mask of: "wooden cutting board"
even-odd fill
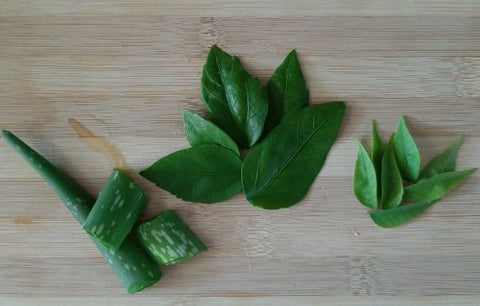
[[[363,1],[354,0],[296,1],[195,1],[35,1],[3,0],[0,4],[0,128],[10,129],[68,172],[93,194],[99,192],[109,175],[113,164],[128,170],[152,200],[142,219],[150,217],[167,208],[174,208],[210,248],[209,252],[183,263],[164,269],[164,278],[158,284],[134,296],[127,295],[104,260],[55,194],[10,148],[0,141],[0,305],[76,304],[81,305],[387,305],[480,305],[480,175],[479,171],[417,220],[394,230],[377,228],[353,195],[351,185],[356,149],[354,139],[370,139],[370,121],[375,118],[384,137],[395,130],[399,117],[405,114],[423,155],[423,163],[442,150],[459,134],[465,135],[458,162],[458,169],[480,166],[480,2],[475,0]],[[212,205],[188,204],[157,188],[136,174],[160,157],[187,146],[182,126],[182,109],[206,113],[200,98],[200,74],[208,49],[215,43],[241,58],[248,70],[265,82],[290,50],[296,47],[310,87],[312,104],[341,99],[349,106],[340,137],[306,199],[291,209],[267,211],[250,206],[242,194],[225,203]]]

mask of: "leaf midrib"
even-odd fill
[[[290,156],[282,166],[268,181],[263,187],[252,195],[247,195],[249,199],[253,198],[254,197],[268,188],[283,171],[290,163],[293,159],[298,153],[306,144],[320,128],[321,128],[335,116],[340,111],[338,110],[337,110],[320,125],[313,130],[306,138],[302,143]]]

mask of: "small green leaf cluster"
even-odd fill
[[[409,131],[403,116],[399,122],[397,132],[392,134],[388,143],[384,142],[377,129],[375,122],[372,122],[372,135],[373,141],[371,154],[369,154],[361,142],[357,140],[358,150],[353,181],[354,194],[361,203],[372,210],[370,214],[373,221],[380,226],[388,228],[399,226],[418,216],[452,190],[477,169],[475,168],[455,172],[458,151],[461,143],[461,137],[457,137],[453,143],[444,151],[433,159],[421,170],[421,156],[413,137]]]
[[[309,106],[309,91],[295,50],[291,51],[274,73],[267,85],[263,85],[258,78],[251,76],[243,66],[238,57],[229,55],[218,47],[212,46],[203,69],[201,93],[203,101],[210,115],[209,120],[187,110],[183,112],[185,134],[192,148],[177,151],[160,159],[140,174],[160,187],[186,201],[204,203],[214,203],[226,200],[244,190],[249,203],[267,209],[277,209],[291,206],[303,199],[322,167],[330,149],[337,137],[343,120],[346,105],[342,102],[333,102]]]

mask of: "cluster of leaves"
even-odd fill
[[[461,142],[461,137],[457,137],[455,141],[443,152],[434,158],[420,171],[421,161],[420,153],[415,142],[408,129],[403,116],[400,120],[397,132],[391,135],[389,142],[385,144],[378,132],[375,122],[372,123],[372,130],[373,142],[371,156],[359,140],[353,183],[354,192],[358,200],[367,207],[373,209],[370,213],[372,220],[381,227],[395,227],[405,223],[419,215],[456,187],[465,179],[476,170],[475,168],[459,171],[455,171],[457,155]]]
[[[260,80],[250,75],[243,66],[238,57],[229,55],[218,47],[212,46],[203,69],[202,84],[202,99],[211,117],[210,121],[187,110],[183,112],[185,132],[191,148],[178,151],[160,159],[140,174],[160,187],[186,201],[205,203],[213,203],[226,200],[244,190],[247,198],[253,205],[268,209],[277,209],[291,206],[303,199],[322,167],[330,149],[337,137],[343,120],[345,106],[343,102],[332,102],[323,104],[308,106],[309,92],[295,50],[291,51],[275,72],[266,86],[261,84]],[[240,149],[245,150],[245,154],[240,154]],[[240,155],[247,155],[243,161]]]

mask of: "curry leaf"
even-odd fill
[[[186,110],[183,111],[184,127],[186,135],[188,141],[192,147],[208,144],[216,144],[231,150],[238,155],[240,154],[238,147],[234,141],[222,130],[213,123],[190,111]]]
[[[390,209],[399,206],[402,200],[403,192],[403,184],[401,175],[396,162],[395,155],[393,147],[395,134],[393,134],[388,144],[382,159],[381,175],[382,197],[381,204],[383,209]]]
[[[257,142],[262,133],[265,119],[267,115],[268,109],[267,91],[257,78],[252,77],[245,69],[238,58],[227,54],[218,47],[214,45],[211,49],[205,65],[203,69],[202,84],[202,98],[215,123],[224,130],[239,144],[248,148]]]
[[[307,193],[311,185],[321,169],[331,147],[335,141],[339,132],[345,111],[345,104],[341,102],[332,102],[323,104],[306,107],[280,123],[265,139],[248,154],[242,167],[242,182],[247,198],[253,205],[268,209],[277,209],[292,206],[303,198]]]
[[[424,212],[428,208],[436,202],[429,202],[427,203],[414,203],[397,207],[387,210],[381,210],[371,211],[370,214],[371,219],[378,225],[385,228],[392,228],[406,223]]]
[[[425,166],[421,172],[419,179],[421,180],[430,178],[442,173],[455,171],[457,156],[460,146],[462,140],[459,135],[452,144],[445,150],[434,158]]]
[[[238,155],[230,150],[217,145],[202,145],[188,149],[180,150],[164,157],[159,160],[147,169],[140,172],[141,175],[167,191],[186,201],[205,203],[213,203],[229,199],[242,190],[240,172],[242,163]]]
[[[404,198],[407,200],[418,202],[426,202],[438,200],[456,187],[471,174],[477,170],[476,168],[453,172],[446,172],[424,180],[412,185],[406,186]]]
[[[378,205],[377,194],[377,181],[376,177],[375,168],[367,152],[363,146],[360,141],[357,141],[358,146],[358,150],[357,159],[355,165],[354,179],[353,182],[354,188],[354,192],[358,200],[364,205],[372,209],[376,209]]]
[[[385,150],[385,146],[384,142],[377,129],[376,122],[372,120],[372,136],[373,140],[372,151],[372,161],[375,168],[377,181],[377,196],[381,198],[381,167],[383,155]]]
[[[264,134],[265,135],[278,125],[282,119],[283,116],[289,113],[298,111],[301,108],[308,105],[309,93],[305,79],[297,55],[296,50],[292,50],[287,56],[281,65],[275,71],[267,86],[268,91],[269,107],[267,118],[265,123]]]
[[[405,180],[413,182],[418,178],[420,170],[420,154],[416,144],[407,127],[404,117],[402,117],[399,122],[398,130],[395,136],[394,143],[395,154],[397,159],[398,165],[402,176]]]

